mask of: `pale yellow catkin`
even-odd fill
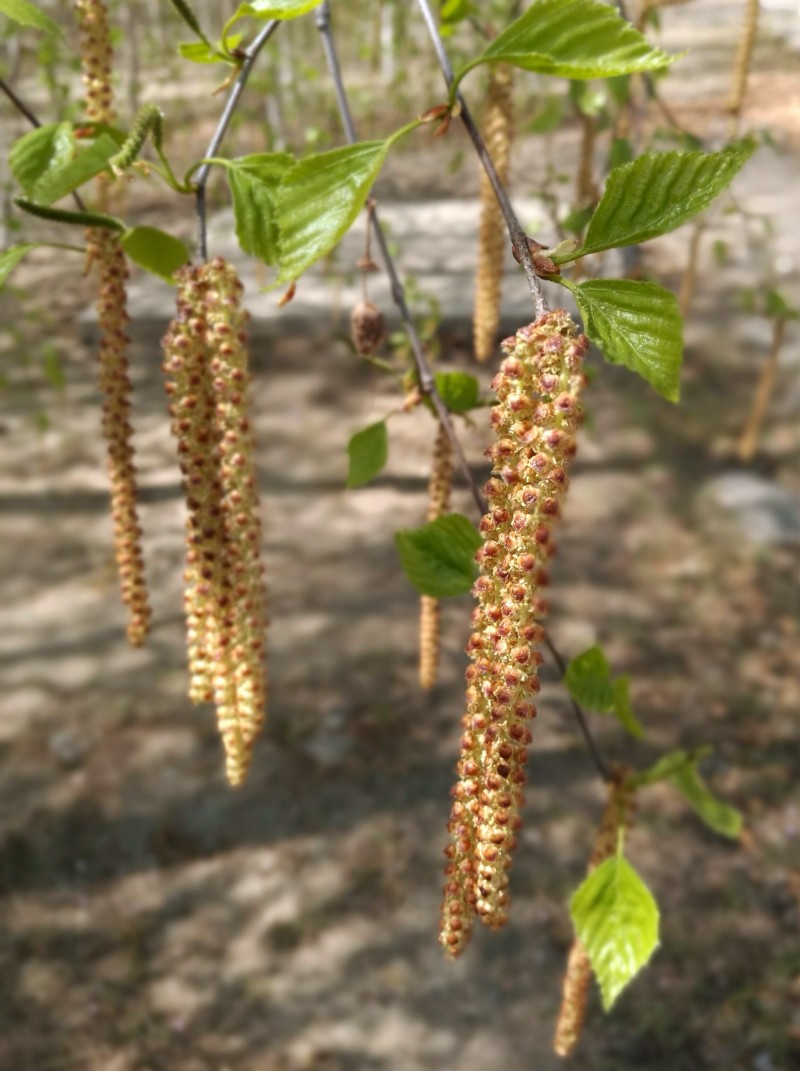
[[[557,1055],[565,1057],[571,1054],[579,1040],[585,1016],[589,988],[591,980],[591,964],[582,944],[576,938],[571,946],[563,982],[562,999],[555,1032],[554,1049]],[[619,830],[628,827],[632,818],[635,794],[628,783],[628,770],[621,769],[616,771],[608,787],[609,797],[596,836],[587,872],[590,873],[615,853]]]
[[[538,690],[539,645],[545,636],[541,620],[548,608],[541,590],[548,584],[547,561],[553,552],[552,533],[567,487],[567,469],[575,452],[575,435],[582,418],[579,396],[584,383],[583,359],[588,343],[564,309],[545,314],[502,344],[505,358],[492,385],[498,397],[491,417],[496,439],[489,452],[494,471],[484,490],[489,507],[479,526],[485,542],[475,555],[482,572],[472,589],[477,600],[467,652],[472,660],[466,671],[466,707],[451,817],[440,940],[450,956],[463,951],[476,915],[494,929],[506,924],[508,911],[508,872],[519,826],[531,721],[536,715],[535,696]]]
[[[266,599],[261,551],[261,524],[247,396],[249,381],[245,328],[247,315],[241,305],[241,285],[231,265],[219,258],[209,263],[179,270],[177,312],[164,339],[164,366],[173,432],[177,441],[187,503],[186,611],[191,700],[213,700],[226,755],[226,773],[231,784],[240,784],[246,776],[253,741],[263,723],[267,684],[265,663]]]
[[[473,341],[476,360],[484,362],[495,352],[496,336],[499,324],[503,268],[507,237],[504,221],[491,184],[483,171],[480,182],[480,196],[481,208],[473,331]],[[490,67],[485,125],[485,141],[501,181],[506,184],[508,180],[513,129],[513,68],[504,64],[495,64]]]
[[[449,512],[452,485],[453,465],[452,444],[446,429],[440,424],[435,438],[429,487],[428,523]],[[424,594],[421,598],[420,619],[420,657],[419,676],[421,687],[426,690],[434,688],[437,678],[440,654],[440,604],[438,599]]]

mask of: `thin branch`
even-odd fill
[[[280,20],[272,20],[267,23],[245,51],[242,63],[213,136],[205,153],[206,158],[214,157],[217,153],[259,53],[280,24]],[[198,255],[204,262],[207,258],[207,230],[206,187],[211,168],[211,164],[203,164],[198,171],[195,182],[196,188],[196,211],[198,222]]]
[[[488,149],[461,93],[457,91],[456,98],[460,108],[460,116],[490,182],[505,220],[512,244],[523,266],[538,317],[549,309],[536,271],[528,244],[528,238],[521,226],[512,206],[506,190],[498,175]],[[448,88],[453,86],[454,74],[428,0],[417,0]]]
[[[577,721],[593,762],[601,778],[607,783],[611,780],[611,773],[590,731],[585,713],[575,699],[571,697],[571,703],[575,717]],[[567,667],[566,661],[561,653],[555,646],[550,636],[546,632],[544,641],[556,664],[563,680]]]
[[[2,79],[0,79],[0,89],[8,98],[16,108],[28,121],[33,127],[38,128],[42,126],[41,122],[38,118],[19,97],[13,89]],[[75,190],[72,194],[73,199],[79,211],[86,212],[86,206],[79,194]]]
[[[373,204],[369,213],[369,220],[390,281],[392,297],[398,309],[411,345],[421,393],[429,398],[439,421],[444,428],[452,445],[460,469],[481,514],[486,513],[487,505],[472,473],[461,443],[455,429],[449,412],[436,388],[434,376],[428,363],[405,296],[405,291],[387,241],[376,207]],[[338,108],[348,143],[352,144],[357,141],[357,137],[330,26],[330,4],[326,1],[317,8],[315,19],[322,41],[328,67],[334,85]]]

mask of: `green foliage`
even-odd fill
[[[390,140],[360,143],[309,157],[296,164],[285,173],[277,191],[277,205],[280,235],[280,283],[296,279],[313,263],[330,252],[350,227],[361,210],[388,152]]]
[[[659,943],[659,911],[652,894],[634,869],[620,853],[605,861],[588,876],[572,898],[570,908],[576,934],[587,953],[600,988],[604,1009],[609,1010],[625,987],[648,962]]]
[[[575,285],[564,281],[574,294],[588,335],[599,347],[608,361],[624,365],[644,378],[663,396],[671,401],[678,401],[680,372],[683,353],[682,324],[677,300],[673,294],[658,285],[645,281],[595,279]]]
[[[576,79],[602,78],[663,67],[676,59],[649,44],[643,36],[606,4],[592,0],[537,0],[527,11],[497,36],[478,58],[466,65],[456,76],[457,84],[472,67],[485,62],[505,62],[532,72]]]
[[[439,598],[455,596],[468,592],[479,573],[473,556],[482,543],[482,539],[473,524],[463,515],[452,512],[418,528],[402,530],[396,533],[395,538],[403,567],[411,583],[420,593]]]
[[[60,34],[60,30],[57,24],[28,0],[0,0],[0,12],[23,26],[32,27],[53,34]]]
[[[249,255],[256,256],[268,265],[277,265],[280,256],[279,237],[276,209],[278,189],[283,178],[296,161],[289,153],[265,153],[252,155],[225,162],[226,171],[232,194],[237,238],[242,250]]]
[[[251,2],[240,4],[232,21],[240,18],[249,16],[265,20],[272,19],[284,20],[293,19],[306,13],[319,5],[322,0],[251,0]]]
[[[190,260],[189,250],[183,242],[159,229],[147,226],[139,226],[126,231],[119,241],[126,254],[132,261],[152,273],[172,283],[175,271]]]
[[[448,372],[446,373],[436,373],[435,378],[436,390],[449,411],[455,413],[464,413],[476,407],[479,403],[479,384],[476,378],[469,373],[459,372]]]
[[[23,198],[16,198],[14,203],[25,212],[48,221],[83,227],[96,227],[116,230],[122,233],[125,229],[124,224],[115,217],[101,213],[83,212],[76,212],[31,202]]]
[[[645,734],[634,713],[629,699],[629,680],[626,676],[612,679],[610,665],[601,647],[595,646],[581,653],[570,661],[564,675],[564,682],[573,698],[580,704],[590,710],[604,714],[614,714],[626,730],[637,739]]]
[[[53,204],[106,169],[118,150],[118,145],[110,135],[103,132],[93,139],[84,141],[75,138],[71,125],[66,123],[45,125],[26,134],[13,145],[8,158],[9,167],[14,177],[28,198],[45,205]]]
[[[32,243],[23,243],[12,247],[0,254],[0,288],[4,285],[12,271],[31,250],[40,246],[42,244],[36,242]]]
[[[347,480],[347,488],[356,488],[370,481],[384,468],[388,455],[388,438],[386,422],[382,420],[369,426],[353,435],[348,445],[349,469]]]
[[[120,149],[108,162],[117,175],[122,172],[133,164],[138,158],[148,138],[151,138],[156,149],[161,150],[163,138],[163,113],[157,105],[151,104],[145,104],[139,111],[134,120],[130,133]]]
[[[737,809],[726,804],[713,794],[698,771],[699,764],[710,752],[710,748],[704,747],[692,751],[676,750],[664,756],[650,768],[636,775],[632,783],[638,788],[666,780],[680,791],[706,825],[718,834],[735,839],[739,837],[743,823],[742,815]]]
[[[670,231],[708,207],[717,195],[726,188],[753,152],[754,142],[742,142],[716,153],[692,152],[647,153],[633,161],[613,169],[609,175],[603,196],[590,222],[583,245],[566,259],[572,259],[611,248],[638,243]]]

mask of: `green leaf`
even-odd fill
[[[30,197],[35,198],[37,183],[45,178],[49,171],[59,169],[71,161],[75,155],[76,145],[72,125],[65,122],[47,124],[27,133],[17,140],[11,148],[8,158],[9,169],[24,193]]]
[[[262,19],[276,19],[283,20],[292,19],[303,15],[317,6],[322,0],[252,0],[252,2],[240,4],[233,19],[229,19],[229,24],[239,18],[250,16]]]
[[[120,242],[126,254],[132,261],[154,274],[172,283],[175,271],[190,260],[190,252],[182,241],[156,228],[145,226],[138,226],[127,231],[120,237]]]
[[[571,899],[570,908],[576,934],[587,953],[600,987],[604,1009],[609,1010],[623,989],[647,963],[659,943],[659,911],[652,894],[634,869],[621,854],[606,860],[589,875]]]
[[[599,347],[608,361],[624,365],[644,378],[663,396],[672,401],[678,401],[680,373],[683,353],[682,322],[676,297],[660,286],[644,281],[595,279],[577,285],[566,282],[574,294],[588,335]]]
[[[610,666],[602,649],[597,645],[583,652],[570,661],[564,675],[564,682],[572,697],[581,705],[591,710],[601,713],[611,713],[614,708],[614,692],[610,672]]]
[[[466,72],[478,64],[488,62],[507,62],[529,71],[575,79],[601,78],[663,67],[677,59],[650,45],[643,36],[606,4],[595,0],[538,0],[493,41],[482,54],[459,72],[456,81],[460,81]]]
[[[636,787],[642,787],[669,779],[675,774],[694,763],[698,762],[710,753],[710,748],[705,747],[687,751],[678,749],[668,753],[646,770],[636,774],[631,783]]]
[[[77,157],[62,167],[49,172],[37,186],[37,199],[46,203],[54,203],[75,190],[107,168],[110,160],[119,150],[115,141],[107,135],[102,135],[80,151]]]
[[[329,252],[351,226],[363,206],[387,154],[391,140],[360,143],[309,157],[299,162],[286,173],[277,191],[277,211],[280,235],[280,283],[297,279],[309,266]]]
[[[235,219],[236,235],[242,250],[249,255],[255,256],[271,266],[279,262],[279,234],[276,213],[276,204],[279,185],[284,176],[295,163],[294,157],[287,153],[266,153],[252,155],[232,160],[226,170],[232,194]]]
[[[449,411],[455,413],[464,413],[476,407],[479,401],[479,383],[473,375],[462,372],[450,372],[446,373],[436,373],[435,378],[436,389]]]
[[[178,43],[178,52],[180,56],[190,62],[198,64],[212,64],[224,62],[231,62],[228,58],[211,45],[202,41]]]
[[[369,426],[352,436],[348,445],[349,470],[346,484],[348,488],[356,488],[370,481],[383,469],[388,457],[388,438],[386,422],[380,421]]]
[[[609,155],[609,165],[611,169],[618,168],[633,161],[634,155],[633,149],[629,139],[624,137],[613,138],[610,148]]]
[[[788,319],[795,320],[800,318],[800,312],[797,308],[790,305],[788,303],[780,292],[774,289],[770,289],[766,294],[765,309],[767,315],[773,317],[780,319]]]
[[[402,530],[396,533],[395,538],[403,567],[409,580],[420,593],[440,598],[460,595],[470,590],[478,574],[474,559],[475,552],[483,544],[480,535],[470,521],[461,514],[450,513],[418,528]]]
[[[614,703],[613,711],[623,728],[632,736],[637,739],[642,739],[644,735],[644,729],[634,713],[630,699],[630,681],[628,676],[619,676],[613,682]]]
[[[61,33],[59,26],[48,16],[43,13],[32,3],[27,0],[0,0],[0,14],[4,14],[21,25],[33,27],[49,33],[57,34]]]
[[[603,196],[589,225],[584,243],[571,257],[577,257],[615,247],[638,243],[670,231],[706,208],[722,190],[726,188],[753,152],[754,143],[742,142],[724,151],[712,153],[688,152],[646,153],[630,163],[613,169],[609,174]]]
[[[41,243],[23,243],[12,247],[0,254],[0,288],[4,285],[10,274],[23,258],[33,249],[39,247]]]
[[[743,822],[742,814],[736,809],[726,804],[713,794],[699,773],[697,760],[684,766],[672,775],[669,780],[684,796],[708,827],[719,834],[736,840],[741,834]]]

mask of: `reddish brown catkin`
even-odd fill
[[[99,287],[97,302],[99,336],[98,377],[103,399],[102,429],[107,446],[115,552],[123,600],[129,609],[128,638],[135,647],[141,645],[149,628],[151,613],[148,603],[141,546],[141,536],[136,507],[136,476],[130,419],[131,388],[127,355],[128,339],[126,329],[129,321],[125,286],[128,276],[125,257],[116,234],[107,230],[89,229],[86,234],[89,265],[97,264]],[[77,0],[75,10],[80,32],[81,63],[86,90],[85,111],[88,119],[95,122],[112,123],[115,117],[111,79],[112,53],[106,7],[101,0]],[[107,208],[107,181],[97,180],[97,207],[102,211]]]
[[[266,601],[260,551],[261,531],[253,457],[254,445],[247,412],[248,375],[244,309],[240,308],[241,285],[230,265],[220,258],[198,267],[178,271],[178,310],[164,340],[164,361],[173,431],[176,436],[188,507],[185,607],[192,701],[214,700],[226,755],[226,773],[231,784],[240,784],[246,775],[252,743],[263,722],[266,691],[264,660]]]
[[[579,1040],[585,1015],[589,987],[591,979],[591,965],[583,946],[576,938],[571,947],[564,979],[562,1000],[555,1033],[554,1050],[560,1056],[569,1056]],[[618,830],[630,826],[636,796],[628,783],[628,770],[617,770],[609,786],[609,797],[596,836],[588,868],[588,874],[616,852]]]
[[[481,211],[473,330],[475,355],[478,361],[487,361],[494,351],[499,319],[504,257],[507,239],[504,221],[492,187],[486,175],[482,171],[480,187]],[[512,104],[513,70],[509,65],[497,64],[490,67],[488,91],[488,102],[485,125],[485,141],[501,181],[507,183],[509,170],[513,117]]]
[[[450,508],[453,468],[453,458],[452,445],[446,429],[440,423],[435,440],[429,489],[428,522],[435,520],[448,512]],[[421,687],[429,691],[435,686],[438,671],[440,648],[440,604],[438,599],[424,594],[421,598],[420,623],[420,666],[419,675]]]
[[[536,648],[545,635],[540,620],[548,609],[540,590],[549,582],[545,567],[554,550],[550,531],[559,514],[567,483],[567,468],[575,452],[575,434],[582,418],[578,395],[584,383],[582,363],[588,344],[566,311],[559,310],[545,314],[502,344],[506,356],[493,383],[499,401],[491,413],[496,440],[489,452],[494,472],[485,488],[489,509],[479,525],[485,541],[475,556],[482,570],[473,590],[479,604],[473,612],[473,632],[466,648],[472,660],[467,670],[466,710],[449,829],[451,834],[440,940],[447,951],[455,955],[464,949],[475,910],[487,925],[500,928],[507,920],[507,884],[526,775],[524,768],[531,736],[528,722],[537,714],[532,698],[539,689],[537,668],[542,658]]]

